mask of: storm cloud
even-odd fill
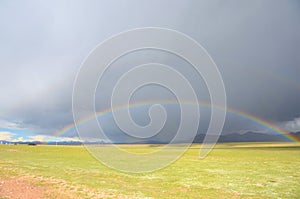
[[[294,0],[286,1],[274,0],[254,1],[183,1],[176,1],[52,1],[0,1],[0,65],[1,69],[0,80],[1,101],[0,106],[0,128],[7,129],[17,129],[37,134],[50,135],[73,122],[72,113],[72,89],[74,80],[82,62],[96,45],[111,36],[120,32],[134,28],[147,27],[157,27],[168,28],[180,31],[188,35],[204,46],[217,65],[223,78],[226,90],[228,106],[236,110],[250,114],[272,123],[277,124],[289,131],[299,130],[300,106],[300,83],[299,79],[300,71],[300,3]],[[147,62],[152,57],[185,71],[185,64],[165,54],[158,54],[154,52],[145,52],[133,59],[125,58],[115,65],[105,81],[108,86],[126,69],[125,65]],[[229,132],[254,128],[253,124],[239,121],[234,117],[228,116],[224,131]],[[192,70],[186,72],[202,101],[208,101],[209,97],[203,81],[199,86],[196,82],[200,77],[194,77]],[[135,99],[142,101],[151,97],[157,98],[155,87],[146,89],[142,94],[136,94]],[[99,96],[108,96],[111,91],[103,89],[98,91]],[[162,97],[169,99],[174,99],[166,91]],[[99,104],[99,110],[105,109],[107,105]],[[145,119],[138,122],[143,123],[149,120]],[[10,135],[5,131],[4,137]]]

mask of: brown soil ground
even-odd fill
[[[81,186],[68,185],[65,181],[57,179],[49,178],[38,177],[24,176],[13,176],[5,177],[1,176],[0,179],[0,199],[6,198],[9,199],[55,199],[57,198],[62,199],[68,199],[91,198],[136,198],[134,197],[128,197],[111,193],[107,193],[94,190]]]
[[[0,179],[0,196],[6,198],[19,198],[30,199],[34,199],[43,198],[47,192],[48,191],[44,188],[46,187],[39,186],[35,186],[33,185],[26,179],[18,177],[12,177],[14,178]]]

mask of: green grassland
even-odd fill
[[[184,198],[300,198],[300,145],[292,143],[229,143],[227,144],[218,144],[214,150],[204,159],[198,159],[200,145],[194,145],[177,161],[164,169],[150,173],[140,174],[129,174],[116,171],[103,165],[90,155],[83,146],[53,146],[41,145],[37,146],[17,145],[0,145],[0,179],[3,178],[28,176],[34,180],[33,185],[46,187],[61,192],[70,193],[79,198],[110,198]],[[153,145],[128,145],[123,148],[139,150],[143,152],[153,151]],[[50,194],[48,198],[56,198]],[[68,193],[64,197],[68,198]]]

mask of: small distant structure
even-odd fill
[[[33,142],[28,143],[29,146],[36,146],[37,144]]]

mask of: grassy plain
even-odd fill
[[[17,145],[0,145],[0,181],[4,182],[10,179],[19,179],[30,183],[31,190],[35,187],[42,187],[46,192],[41,192],[41,198],[165,198],[300,198],[300,145],[292,143],[229,143],[227,144],[218,144],[214,150],[204,159],[198,159],[200,145],[194,145],[177,161],[164,169],[150,173],[142,174],[132,174],[122,173],[106,167],[100,163],[89,154],[83,146],[53,146],[41,145],[37,146]],[[144,152],[153,150],[153,145],[127,145],[128,149],[139,149]],[[6,196],[0,185],[0,198]]]

